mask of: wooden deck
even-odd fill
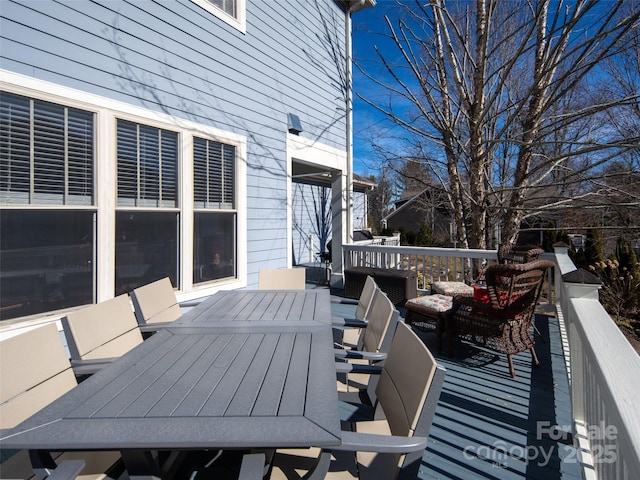
[[[448,371],[419,476],[420,480],[435,479],[459,480],[480,479],[504,480],[517,479],[540,479],[548,480],[583,479],[571,436],[571,414],[568,383],[559,327],[557,318],[538,315],[535,320],[541,335],[536,337],[536,351],[541,364],[538,368],[533,368],[529,352],[513,356],[517,375],[515,379],[510,378],[506,357],[465,343],[456,343],[452,359],[442,354],[436,356]],[[331,312],[338,317],[352,315],[356,307],[334,303]],[[418,332],[430,349],[436,354],[435,335]]]

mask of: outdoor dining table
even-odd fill
[[[313,289],[311,290],[238,290],[220,291],[211,296],[187,312],[180,318],[171,324],[174,326],[192,326],[229,323],[237,326],[241,325],[252,326],[257,322],[269,324],[273,326],[280,325],[305,324],[331,326],[331,312],[330,295],[327,289]]]
[[[164,328],[5,435],[1,438],[2,447],[46,451],[99,450],[120,450],[131,478],[158,478],[162,473],[151,452],[214,449],[271,449],[281,447],[328,447],[341,444],[341,435],[331,326],[317,315],[330,310],[329,297],[315,292],[297,292],[291,302],[283,301],[283,292],[244,291],[240,297],[252,304],[252,297],[261,299],[252,309],[252,314],[240,320],[226,308],[221,309],[222,301],[235,295],[226,292],[187,316],[179,325]],[[281,315],[287,309],[286,321]]]

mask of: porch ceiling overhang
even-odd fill
[[[292,180],[298,182],[326,185],[330,185],[332,180],[332,171],[324,167],[319,166],[293,160],[292,165]]]
[[[310,164],[294,160],[292,163],[292,181],[302,183],[318,185],[330,185],[332,181],[334,171],[325,167]],[[353,186],[354,190],[363,191],[370,191],[378,185],[371,180],[359,176],[353,173]]]

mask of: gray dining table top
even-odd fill
[[[1,439],[3,448],[51,450],[99,449],[106,450],[136,450],[326,446],[339,445],[341,440],[331,327],[320,323],[309,322],[300,309],[300,322],[290,321],[286,324],[253,321],[251,326],[215,321],[215,316],[226,314],[216,307],[199,313],[200,325],[171,327],[163,329],[6,434]],[[211,315],[211,322],[205,322],[202,315]]]
[[[284,325],[300,324],[319,325],[331,325],[331,315],[330,293],[325,288],[316,290],[242,290],[220,291],[211,296],[187,312],[179,319],[173,322],[173,326],[189,325],[191,326],[215,323],[231,323],[235,325],[253,325],[257,322]]]

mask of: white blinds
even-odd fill
[[[117,124],[117,154],[118,206],[163,207],[177,207],[177,201],[178,133],[118,119]]]
[[[236,150],[235,146],[201,138],[194,137],[194,206],[198,208],[219,209],[235,209],[235,164]]]
[[[0,92],[0,202],[7,204],[93,205],[94,163],[94,113],[5,92]]]

